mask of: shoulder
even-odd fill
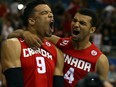
[[[107,55],[101,54],[99,58],[99,61],[103,62],[108,61],[108,58],[105,56]]]
[[[3,42],[2,44],[1,55],[1,59],[2,67],[4,68],[3,71],[9,68],[16,67],[20,67],[20,60],[21,48],[19,40],[16,38],[11,38],[13,39],[8,39]]]
[[[105,67],[109,67],[109,62],[107,57],[105,56],[107,55],[101,54],[101,56],[99,58],[97,62],[97,66],[99,66],[102,67],[100,66]]]
[[[108,59],[103,53],[99,58],[96,65],[96,71],[100,76],[101,79],[105,80],[109,79],[108,78],[109,64]]]
[[[16,38],[13,38],[5,40],[2,44],[2,49],[6,49],[4,50],[11,49],[18,49],[19,46],[20,48],[20,43],[18,39]]]
[[[98,47],[97,48],[93,42],[92,45],[90,47],[91,50],[94,50],[91,52],[96,53],[96,51],[99,57],[104,55],[105,56]]]
[[[19,40],[16,38],[10,38],[12,39],[8,39],[3,42],[3,44],[7,45],[7,44],[11,45],[14,44],[19,43]]]

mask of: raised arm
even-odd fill
[[[41,46],[42,42],[37,36],[28,31],[25,31],[21,29],[19,29],[17,30],[12,33],[8,35],[8,39],[9,38],[22,37],[29,46],[30,47],[34,49],[36,49]],[[57,42],[60,38],[60,37],[53,35],[50,37],[46,37],[46,39],[54,44],[58,43]]]
[[[102,80],[108,80],[108,75],[109,67],[109,63],[107,58],[103,53],[98,60],[96,66],[96,71],[99,75]]]
[[[60,38],[61,37],[55,36],[57,35],[53,35],[50,37],[46,37],[46,39],[56,45],[56,44]]]
[[[8,87],[24,87],[23,84],[23,77],[21,68],[20,57],[21,52],[19,51],[21,51],[21,47],[19,41],[15,38],[11,38],[13,39],[9,39],[5,41],[2,45],[1,54],[1,62],[4,75],[5,75]]]
[[[64,87],[64,83],[63,74],[64,60],[63,53],[57,48],[56,47],[57,51],[57,61],[54,74],[53,87]]]
[[[19,29],[17,30],[16,30],[9,34],[7,38],[9,39],[10,38],[16,38],[24,36],[23,35],[24,30],[23,29]]]

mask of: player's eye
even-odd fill
[[[42,11],[41,14],[48,14],[48,11]]]

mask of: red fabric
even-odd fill
[[[54,71],[56,63],[56,59],[57,60],[56,58],[57,56],[56,54],[56,50],[54,46],[54,45],[47,41],[44,41],[44,44],[40,47],[42,48],[37,48],[39,49],[35,51],[28,47],[26,43],[23,40],[19,39],[19,40],[21,44],[21,55],[20,60],[21,58],[21,64],[23,72],[24,78],[24,87],[52,87],[53,83],[52,85]]]
[[[56,45],[62,50],[65,55],[64,56],[65,60],[64,67],[64,77],[65,81],[64,79],[65,86],[63,87],[74,87],[80,79],[81,79],[85,76],[86,76],[88,72],[94,72],[95,70],[95,66],[97,61],[99,57],[102,53],[97,47],[93,44],[89,47],[85,49],[81,50],[75,50],[73,47],[71,40],[71,38],[61,38]]]
[[[66,32],[70,33],[71,31],[71,20],[66,20],[68,21],[65,21],[64,25],[63,23],[64,28],[64,32]]]
[[[0,17],[2,17],[6,15],[7,11],[7,7],[4,5],[0,4]]]
[[[71,3],[68,10],[67,11],[70,15],[71,13],[72,18],[74,16],[78,9],[79,11],[80,7],[80,6],[75,3]],[[71,6],[71,7],[70,8],[70,6]]]

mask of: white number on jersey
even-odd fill
[[[44,58],[42,57],[36,57],[36,61],[38,68],[37,69],[38,73],[45,73],[46,72],[46,68]]]
[[[71,85],[72,81],[74,81],[74,68],[70,68],[65,74],[64,76],[65,77],[63,78],[68,80]]]

